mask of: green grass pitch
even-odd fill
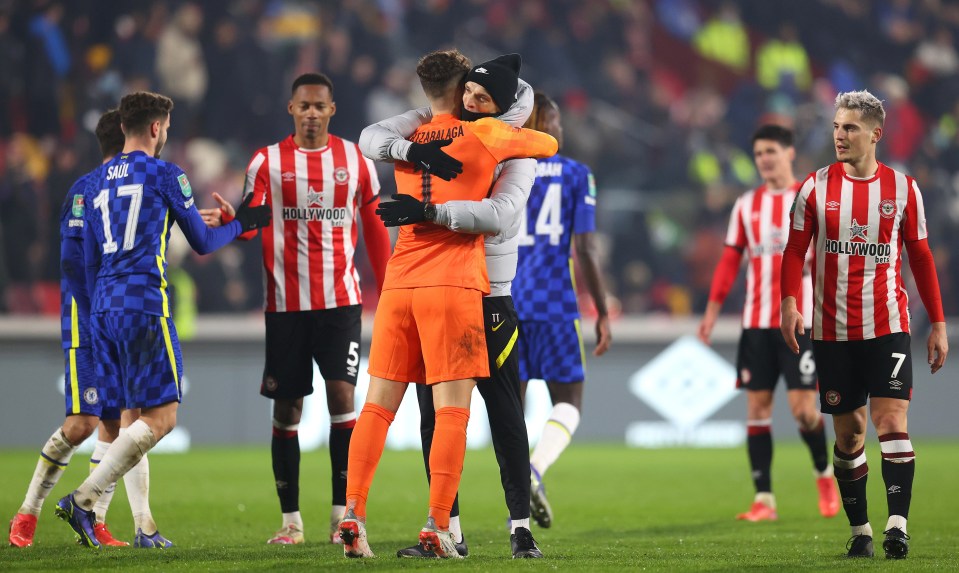
[[[413,543],[425,519],[427,494],[420,455],[416,452],[387,452],[380,466],[369,503],[369,536],[377,560],[344,560],[341,548],[326,543],[329,487],[328,457],[325,450],[303,453],[301,506],[308,542],[298,547],[268,546],[265,541],[279,525],[279,511],[272,480],[269,449],[197,449],[186,455],[151,456],[152,507],[161,531],[177,545],[167,551],[106,548],[96,551],[75,546],[70,527],[53,516],[54,502],[78,484],[87,470],[86,455],[77,455],[44,507],[33,548],[0,547],[0,570],[96,570],[105,569],[179,571],[269,570],[391,570],[448,567],[463,571],[518,569],[590,571],[833,571],[864,570],[903,571],[959,571],[959,497],[956,486],[959,461],[955,442],[917,440],[918,466],[910,526],[913,539],[908,560],[887,563],[877,542],[877,559],[849,561],[841,558],[849,532],[843,514],[828,520],[818,516],[815,488],[807,452],[798,442],[776,445],[773,476],[781,520],[759,524],[736,522],[732,516],[748,507],[752,497],[745,450],[640,450],[611,445],[575,443],[549,472],[545,479],[556,519],[551,530],[532,528],[546,560],[510,561],[505,506],[491,450],[468,451],[463,482],[463,523],[471,555],[463,562],[400,560],[394,556],[397,549]],[[35,451],[0,451],[0,507],[5,521],[17,511],[36,460]],[[866,451],[873,468],[869,480],[870,517],[877,535],[885,525],[886,511],[877,446],[873,438]],[[116,537],[130,540],[133,520],[121,485],[107,519]]]

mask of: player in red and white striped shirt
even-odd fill
[[[248,166],[245,193],[253,193],[253,205],[272,205],[273,225],[261,233],[265,276],[266,361],[260,394],[274,399],[272,453],[274,474],[283,516],[283,526],[268,543],[290,544],[303,542],[303,526],[299,511],[299,447],[297,431],[305,395],[313,393],[313,360],[323,376],[331,423],[329,442],[332,474],[331,542],[340,542],[334,534],[345,507],[347,463],[350,439],[356,419],[354,397],[360,354],[361,289],[354,259],[359,229],[357,214],[361,217],[365,244],[377,282],[377,291],[381,290],[390,249],[389,235],[376,213],[380,187],[372,161],[362,155],[357,145],[327,132],[335,108],[332,83],[324,74],[303,74],[294,81],[288,109],[294,120],[296,133],[255,153]],[[240,236],[243,240],[255,237],[255,232]]]
[[[928,359],[933,374],[942,367],[949,349],[935,265],[928,245],[923,200],[914,179],[876,161],[875,149],[882,136],[885,112],[880,101],[867,91],[841,93],[837,97],[833,133],[838,162],[812,173],[804,182],[795,203],[782,270],[782,334],[796,353],[796,333],[804,333],[803,316],[796,307],[804,254],[813,238],[815,278],[812,339],[819,370],[822,411],[833,414],[836,442],[834,453],[835,473],[853,536],[848,546],[848,557],[872,557],[872,531],[866,511],[866,485],[868,470],[864,449],[867,416],[866,403],[881,444],[883,477],[889,512],[883,547],[887,558],[904,558],[908,552],[906,525],[911,498],[915,456],[907,431],[907,415],[912,386],[908,302],[901,271],[902,250],[905,246],[920,296],[933,324],[927,343]]]
[[[737,386],[747,391],[747,447],[756,494],[750,510],[736,517],[750,521],[777,520],[775,499],[771,486],[771,464],[773,452],[771,433],[774,389],[781,375],[786,379],[790,409],[799,426],[800,434],[810,450],[817,476],[820,512],[827,518],[839,512],[839,501],[828,457],[823,419],[816,405],[816,368],[809,336],[800,337],[801,355],[793,354],[787,346],[779,327],[777,303],[780,299],[780,266],[788,232],[789,212],[798,188],[791,164],[795,156],[792,131],[777,125],[764,125],[752,137],[755,164],[764,182],[761,186],[742,195],[736,202],[731,214],[724,253],[715,271],[708,304],[699,329],[699,338],[707,344],[723,303],[738,274],[742,257],[746,254],[747,290],[743,313],[743,329],[738,351],[737,368],[739,375]],[[807,275],[803,280],[802,300],[806,311],[811,305],[811,278]]]

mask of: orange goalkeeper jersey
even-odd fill
[[[528,157],[545,158],[557,153],[558,143],[552,136],[534,130],[514,128],[496,119],[485,118],[475,122],[463,122],[449,114],[443,114],[417,129],[409,139],[417,143],[426,143],[433,140],[452,139],[452,143],[442,150],[463,162],[463,173],[451,181],[445,181],[422,171],[415,171],[411,163],[401,162],[396,164],[395,171],[398,192],[435,204],[456,200],[480,200],[488,195],[497,164],[507,159]],[[428,286],[450,286],[474,289],[489,294],[489,282],[485,265],[484,237],[479,234],[458,233],[431,223],[401,226],[396,245],[387,267],[384,289],[408,288]]]

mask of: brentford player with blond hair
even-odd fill
[[[903,246],[907,253],[916,285],[932,324],[927,343],[927,361],[933,374],[942,367],[949,349],[934,259],[927,242],[927,229],[922,197],[915,179],[876,161],[876,145],[882,139],[885,114],[881,101],[865,90],[838,94],[832,134],[838,161],[807,176],[796,199],[781,274],[781,330],[792,351],[799,352],[796,334],[804,334],[804,320],[797,307],[804,258],[810,240],[814,240],[814,302],[811,334],[819,372],[821,411],[832,414],[835,432],[834,470],[852,535],[847,545],[847,557],[873,557],[873,532],[867,516],[866,487],[868,468],[864,447],[868,412],[880,440],[882,476],[886,491],[889,516],[884,532],[883,548],[887,558],[905,558],[908,552],[907,522],[915,470],[915,454],[907,431],[907,412],[912,393],[912,377],[908,301],[901,269]]]
[[[813,461],[819,498],[819,511],[826,518],[838,514],[840,504],[829,461],[823,418],[816,405],[816,366],[809,334],[797,338],[801,352],[793,355],[779,330],[779,271],[788,228],[789,210],[800,186],[793,173],[794,148],[792,131],[782,126],[770,124],[758,128],[752,138],[754,161],[763,181],[762,185],[745,193],[736,201],[731,214],[723,255],[716,268],[708,303],[698,331],[699,338],[707,345],[723,303],[739,272],[742,259],[746,255],[746,291],[737,361],[737,387],[745,390],[747,399],[747,450],[756,494],[750,509],[737,515],[737,519],[758,522],[778,519],[771,481],[771,464],[773,456],[772,421],[774,391],[781,375],[785,380],[789,406]],[[807,321],[811,318],[812,292],[811,278],[804,274],[800,298]]]

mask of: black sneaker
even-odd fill
[[[421,545],[417,544],[397,551],[396,556],[400,558],[423,558],[430,559],[439,557],[434,552],[423,549]],[[465,540],[465,536],[463,536],[460,542],[455,544],[457,553],[463,557],[468,556],[468,549]]]
[[[856,535],[851,537],[847,543],[847,552],[846,557],[851,558],[872,558],[874,554],[873,540],[871,536],[865,535]]]
[[[539,549],[529,529],[521,527],[518,527],[510,537],[512,553],[514,559],[521,558],[543,558],[543,554]]]
[[[907,556],[909,549],[908,541],[910,538],[907,534],[898,528],[892,528],[884,532],[885,536],[883,543],[883,547],[886,559],[903,559]]]

